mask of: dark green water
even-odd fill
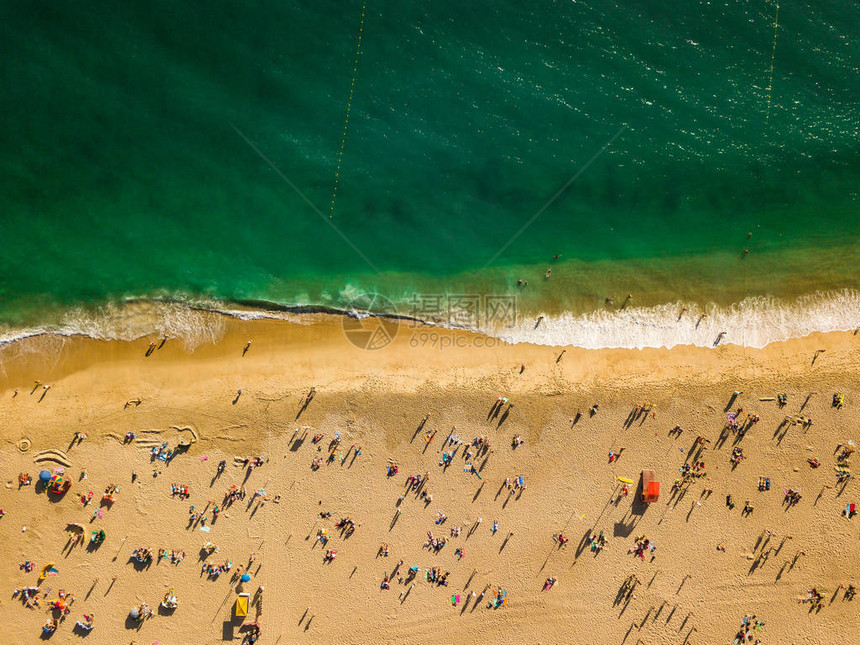
[[[635,292],[640,305],[686,300],[730,305],[750,295],[781,296],[858,287],[860,49],[856,38],[860,4],[846,0],[780,5],[770,107],[768,101],[776,5],[771,2],[431,2],[373,1],[367,5],[333,223],[360,253],[330,227],[328,218],[355,59],[362,2],[177,3],[157,2],[11,2],[0,7],[0,58],[5,82],[0,107],[0,321],[13,325],[49,323],[70,306],[93,306],[131,296],[204,296],[227,300],[254,298],[277,302],[343,304],[353,293],[375,289],[397,299],[414,291],[516,292],[516,278],[531,280],[521,305],[531,311],[582,312],[602,306],[604,296]],[[579,171],[581,175],[500,254],[499,250]],[[240,131],[316,207],[318,213],[235,131]],[[542,276],[554,254],[563,255],[548,282]]]

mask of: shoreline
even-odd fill
[[[165,335],[182,338],[188,348],[216,341],[229,320],[277,320],[303,324],[317,324],[330,316],[374,316],[407,324],[421,324],[443,330],[480,333],[513,344],[525,343],[555,347],[576,347],[590,349],[635,349],[685,346],[714,347],[724,344],[761,348],[773,343],[820,333],[857,331],[860,327],[860,292],[848,289],[837,292],[819,292],[784,301],[769,297],[748,298],[729,307],[703,306],[680,301],[649,307],[642,307],[627,301],[580,314],[565,312],[553,315],[539,310],[532,312],[518,310],[515,296],[495,304],[485,300],[467,305],[470,309],[450,308],[446,318],[389,312],[383,309],[369,314],[361,308],[341,308],[325,305],[289,305],[260,300],[229,301],[144,298],[127,298],[122,303],[110,304],[88,311],[81,308],[69,310],[60,324],[0,330],[0,346],[39,335],[81,336],[104,340],[131,341],[151,335]],[[359,306],[368,301],[359,298]]]
[[[167,336],[166,348],[157,352],[172,361],[229,359],[237,343],[245,344],[244,338],[255,338],[254,349],[264,342],[267,349],[284,353],[286,347],[298,342],[308,361],[318,353],[327,370],[344,371],[341,362],[344,350],[361,374],[368,365],[383,365],[389,370],[401,365],[404,352],[418,353],[428,365],[445,369],[454,364],[480,368],[488,358],[494,361],[506,353],[526,356],[541,360],[557,357],[561,353],[579,366],[571,376],[578,379],[588,372],[581,365],[588,364],[624,366],[608,376],[649,379],[649,364],[672,365],[676,370],[695,363],[723,373],[739,368],[742,373],[754,373],[775,357],[800,359],[821,349],[837,352],[853,351],[858,337],[857,331],[811,332],[804,336],[770,343],[764,347],[750,347],[727,342],[710,348],[691,345],[634,348],[620,347],[593,348],[536,344],[527,342],[512,343],[473,330],[444,327],[420,321],[401,319],[391,344],[378,350],[366,350],[354,345],[344,332],[344,321],[354,321],[355,317],[330,314],[292,315],[287,319],[264,317],[242,318],[207,310],[204,315],[216,317],[217,329],[207,331],[210,341],[189,346],[185,338],[159,334],[144,334],[129,340],[103,339],[77,333],[67,335],[43,330],[17,340],[0,344],[0,388],[8,389],[24,365],[42,360],[47,352],[57,366],[67,364],[64,356],[76,354],[74,371],[88,369],[90,359],[96,364],[106,361],[135,361],[144,354],[149,342],[160,343]],[[803,372],[805,367],[801,364],[784,366],[790,373]],[[389,317],[380,316],[369,319],[371,326]],[[681,372],[681,376],[694,376],[695,372]]]

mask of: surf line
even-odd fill
[[[769,115],[771,104],[775,58],[775,53],[777,41],[779,4],[778,0],[776,0],[776,7],[774,25],[774,32],[772,50],[772,54],[770,70],[767,101],[766,120],[767,122],[769,119]]]
[[[343,132],[336,165],[336,169],[330,209],[329,219],[333,219],[338,188],[341,168],[348,129],[352,100],[353,100],[356,77],[360,58],[363,32],[363,27],[366,11],[366,0],[362,6],[355,56],[354,65],[346,108]]]

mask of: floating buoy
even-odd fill
[[[348,131],[351,106],[353,99],[357,73],[361,52],[362,39],[366,10],[366,2],[364,2],[362,8],[356,46],[354,65],[347,104],[342,137],[340,146],[337,156],[335,175],[330,208],[329,219],[333,219],[340,178],[340,174],[346,140]]]
[[[766,121],[768,121],[770,112],[773,86],[773,78],[775,62],[775,54],[777,42],[778,28],[778,24],[779,2],[776,0],[775,16],[774,21],[774,30],[771,61],[768,86],[767,91],[767,98]]]

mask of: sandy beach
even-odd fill
[[[402,326],[393,344],[376,351],[361,350],[346,340],[339,317],[319,316],[301,322],[225,320],[219,340],[189,351],[178,338],[112,342],[42,335],[0,347],[1,580],[0,615],[4,643],[36,643],[51,616],[63,617],[51,638],[55,642],[164,644],[240,642],[250,631],[232,614],[239,591],[251,594],[247,621],[260,623],[259,643],[731,643],[748,615],[752,643],[833,643],[858,639],[857,602],[846,599],[847,586],[860,584],[860,520],[842,514],[859,497],[854,477],[837,483],[837,458],[856,436],[860,340],[852,333],[816,334],[751,350],[735,345],[637,350],[585,350],[496,343],[466,332]],[[72,486],[64,495],[48,495],[38,484],[39,471],[59,467]],[[641,470],[651,468],[662,485],[658,501],[643,504],[637,497]],[[75,597],[67,614],[49,609],[61,589]],[[40,606],[28,610],[19,590],[38,586]],[[760,418],[743,433],[726,427],[730,412],[743,427],[750,414]],[[127,616],[145,602],[155,615],[138,623]],[[83,524],[84,540],[71,546],[67,524]],[[175,450],[180,440],[191,444],[164,462],[151,449]],[[138,548],[153,548],[152,561],[137,563],[131,555]],[[160,548],[186,555],[178,564],[156,556]],[[216,577],[202,571],[204,562],[232,567]],[[245,490],[245,498],[224,504],[231,485]],[[159,605],[171,588],[179,603],[173,611]],[[112,504],[98,502],[110,485],[120,487]],[[39,573],[51,562],[56,572],[39,582]],[[188,487],[188,499],[171,494],[173,486]],[[232,583],[240,565],[251,581]],[[88,545],[92,533],[104,530],[103,543]],[[786,503],[788,489],[801,492],[797,504]],[[75,627],[92,614],[92,632]],[[19,486],[19,473],[29,473],[33,483]],[[835,393],[845,396],[841,409],[832,405]],[[431,582],[434,567],[447,583]],[[813,588],[823,599],[806,603]],[[204,558],[206,541],[218,549]],[[261,456],[262,466],[243,463]],[[734,448],[744,453],[733,465]]]

